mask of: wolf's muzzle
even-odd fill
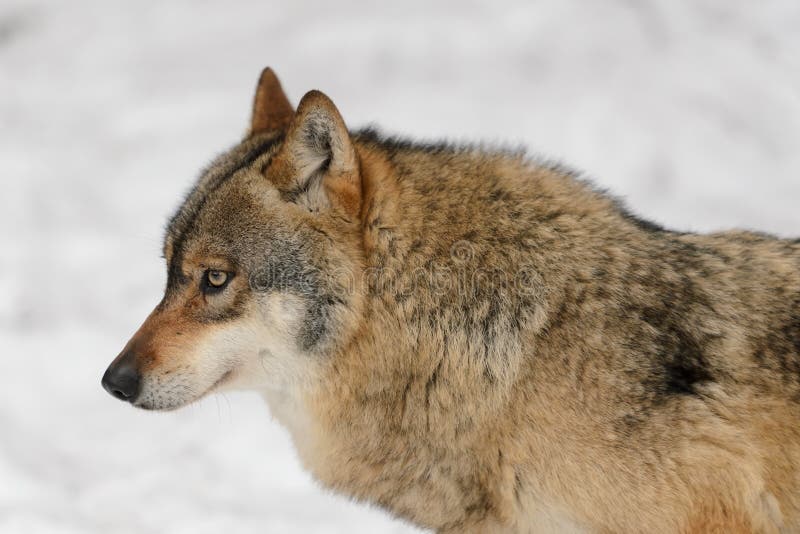
[[[105,390],[118,399],[129,402],[134,402],[139,394],[140,390],[140,375],[135,363],[135,356],[130,352],[125,352],[113,361],[104,374],[101,382]]]

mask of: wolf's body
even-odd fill
[[[316,92],[307,96],[294,114],[268,70],[259,87],[251,135],[208,169],[170,225],[165,247],[170,274],[166,296],[111,368],[137,369],[136,394],[105,386],[142,408],[174,408],[221,387],[249,387],[263,391],[276,418],[289,428],[304,465],[327,487],[381,506],[421,526],[444,532],[794,532],[800,526],[800,243],[739,231],[703,236],[670,232],[632,217],[619,204],[562,169],[500,151],[415,144],[386,139],[370,131],[348,133],[330,100]],[[209,269],[230,273],[222,294],[196,289]]]

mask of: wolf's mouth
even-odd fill
[[[230,377],[233,372],[233,369],[229,369],[213,384],[200,396],[201,398],[212,392],[220,385]]]
[[[133,403],[134,406],[145,410],[158,411],[172,411],[193,403],[198,401],[210,394],[233,374],[233,369],[230,369],[224,373],[208,388],[202,393],[193,399],[183,402],[168,405],[164,405],[141,403],[143,404]]]

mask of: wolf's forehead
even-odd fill
[[[202,214],[233,178],[242,171],[256,167],[260,169],[268,164],[280,144],[282,137],[274,135],[250,137],[217,157],[201,173],[198,179],[168,223],[164,240],[164,253],[167,257],[184,241],[186,236],[197,224]]]

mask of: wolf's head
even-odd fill
[[[358,157],[346,127],[334,104],[323,94],[314,90],[305,95],[295,112],[271,69],[264,69],[257,88],[250,130],[245,139],[215,160],[202,175],[169,223],[163,247],[168,276],[164,297],[107,370],[101,382],[109,393],[138,407],[152,409],[175,409],[220,388],[284,388],[310,380],[325,354],[346,342],[361,311],[357,275],[362,263],[360,219],[362,189]]]

